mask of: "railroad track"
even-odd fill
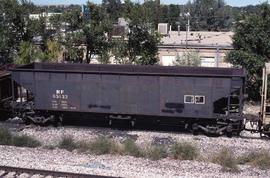
[[[6,166],[0,166],[0,177],[14,177],[14,178],[18,177],[22,177],[23,174],[25,178],[26,177],[35,177],[37,176],[42,177],[40,176],[49,177],[58,177],[75,178],[115,178],[117,177],[108,176],[104,176],[88,174],[72,173],[66,172],[62,172],[46,170],[42,170],[25,168],[21,168]]]

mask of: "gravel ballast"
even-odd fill
[[[79,153],[76,150],[71,152],[57,148],[53,150],[45,149],[41,147],[37,148],[19,148],[11,146],[0,146],[0,155],[1,165],[16,166],[27,168],[44,169],[62,171],[67,171],[79,173],[86,173],[111,176],[132,177],[269,177],[270,171],[265,171],[246,165],[239,165],[240,173],[235,173],[223,172],[220,165],[214,164],[209,161],[185,161],[175,160],[171,158],[167,158],[156,161],[152,161],[145,158],[136,158],[131,156],[109,155],[99,155],[101,156]],[[209,137],[203,135],[195,136],[189,134],[177,133],[171,133],[147,131],[125,131],[113,130],[106,128],[70,128],[64,127],[58,128],[48,127],[44,128],[36,127],[32,128],[27,128],[17,133],[26,134],[38,139],[46,146],[57,145],[64,135],[71,135],[77,140],[91,140],[100,136],[107,136],[117,140],[122,140],[131,137],[137,138],[136,143],[141,146],[150,144],[158,140],[165,144],[176,141],[186,141],[191,142],[198,146],[203,157],[209,157],[224,147],[231,149],[235,155],[241,154],[250,151],[259,150],[270,150],[269,140],[258,139],[256,134],[252,137],[245,138]]]
[[[50,170],[64,171],[78,173],[85,173],[102,175],[126,177],[269,177],[270,172],[261,170],[247,166],[240,166],[241,172],[236,174],[226,172],[222,172],[220,166],[212,163],[193,161],[181,161],[168,158],[157,161],[151,161],[146,159],[127,156],[123,156],[103,155],[101,156],[85,155],[58,149],[54,150],[49,150],[38,148],[39,149],[19,148],[4,146],[0,146],[0,155],[1,165],[16,166],[27,168],[45,169]]]

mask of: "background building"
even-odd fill
[[[161,42],[159,46],[159,56],[160,64],[168,66],[169,65],[175,65],[175,61],[181,59],[182,56],[188,53],[193,53],[199,57],[200,62],[199,66],[212,67],[231,67],[231,65],[224,60],[227,52],[233,49],[232,44],[232,40],[233,32],[219,32],[197,31],[192,31],[188,32],[184,31],[168,31],[168,33],[162,37]]]

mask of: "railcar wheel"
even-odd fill
[[[199,134],[199,130],[198,125],[199,124],[195,123],[193,124],[192,125],[192,131],[193,135],[198,135]]]
[[[233,133],[233,128],[231,124],[229,124],[226,129],[226,136],[230,138],[232,137]]]
[[[263,134],[270,138],[270,124],[268,124],[264,126],[263,129]]]
[[[110,124],[108,125],[112,127],[112,119],[110,119],[108,124]]]
[[[63,116],[57,116],[53,121],[53,125],[54,127],[58,127],[62,126],[63,122]]]
[[[21,117],[23,121],[24,124],[26,125],[30,125],[32,123],[31,119],[28,118],[24,112]]]
[[[131,127],[131,128],[135,127],[135,121],[133,120],[130,121]]]
[[[236,134],[236,136],[240,136],[241,131],[237,131]]]
[[[233,135],[233,133],[231,132],[226,132],[226,136],[229,138],[231,138]]]
[[[30,119],[28,118],[24,118],[23,121],[25,125],[30,125],[32,123]]]

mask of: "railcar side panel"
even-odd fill
[[[11,82],[11,77],[10,73],[6,72],[1,72],[0,75],[0,120],[3,119],[7,119],[9,115],[9,108],[6,103],[9,99],[10,101],[12,97]]]

